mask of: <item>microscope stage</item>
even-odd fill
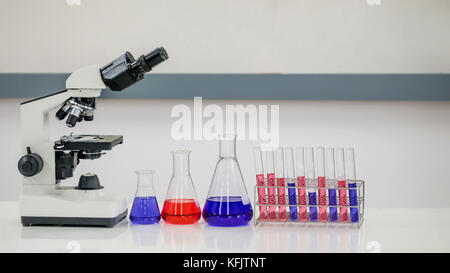
[[[69,136],[63,136],[60,140],[56,141],[54,146],[55,150],[78,151],[94,151],[111,150],[115,146],[123,143],[123,136],[117,135],[71,135]]]

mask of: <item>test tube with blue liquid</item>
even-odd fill
[[[329,187],[328,191],[329,205],[329,218],[330,222],[335,222],[338,220],[337,205],[337,198],[336,189],[330,187],[335,187],[335,183],[334,182],[336,177],[335,174],[335,164],[334,149],[332,148],[327,148],[326,151],[326,166],[327,182]]]
[[[358,201],[357,190],[353,188],[357,188],[356,179],[355,163],[354,152],[354,148],[345,148],[345,171],[346,177],[348,181],[349,194],[350,214],[350,221],[354,223],[359,222]]]
[[[314,154],[314,149],[311,147],[306,147],[305,150],[306,175],[306,177],[308,180],[308,200],[310,217],[310,221],[314,222],[318,220],[317,206],[317,195],[314,183],[312,186],[311,181],[313,181],[315,177]]]
[[[294,167],[294,163],[293,148],[291,147],[285,147],[284,150],[285,172],[285,176],[287,180],[288,192],[289,205],[295,205],[289,207],[289,213],[291,221],[295,221],[298,219],[297,208],[296,204],[297,206],[296,187],[295,189],[296,183]]]

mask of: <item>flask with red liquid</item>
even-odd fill
[[[201,216],[201,211],[190,173],[189,160],[190,151],[183,150],[172,151],[173,159],[173,174],[170,183],[166,198],[161,214],[164,221],[170,224],[177,224],[181,225],[186,224],[193,224],[197,223]]]

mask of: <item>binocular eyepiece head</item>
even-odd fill
[[[163,47],[160,47],[147,54],[141,56],[136,60],[129,51],[127,52],[110,63],[99,69],[104,83],[113,91],[120,91],[128,87],[142,79],[145,73],[149,72],[156,66],[169,58],[167,53]]]
[[[169,58],[167,53],[163,47],[160,47],[147,54],[140,56],[137,60],[128,51],[108,64],[100,68],[100,73],[103,81],[107,87],[114,91],[120,91],[128,87],[142,79],[145,73],[149,72],[155,67]],[[92,121],[95,107],[95,98],[71,98],[57,111],[56,116],[57,119],[62,120],[66,118],[66,125],[71,128],[75,126],[77,122],[84,120],[87,121]]]

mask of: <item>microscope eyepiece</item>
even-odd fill
[[[152,68],[163,62],[167,59],[168,59],[168,55],[164,48],[162,47],[160,47],[151,52],[147,54],[143,55],[146,63],[150,68]]]
[[[99,69],[104,83],[113,91],[120,91],[128,87],[142,79],[145,73],[151,71],[153,67],[154,67],[168,59],[168,55],[164,48],[160,47],[147,54],[140,56],[136,61],[131,53],[127,52],[110,63]]]

